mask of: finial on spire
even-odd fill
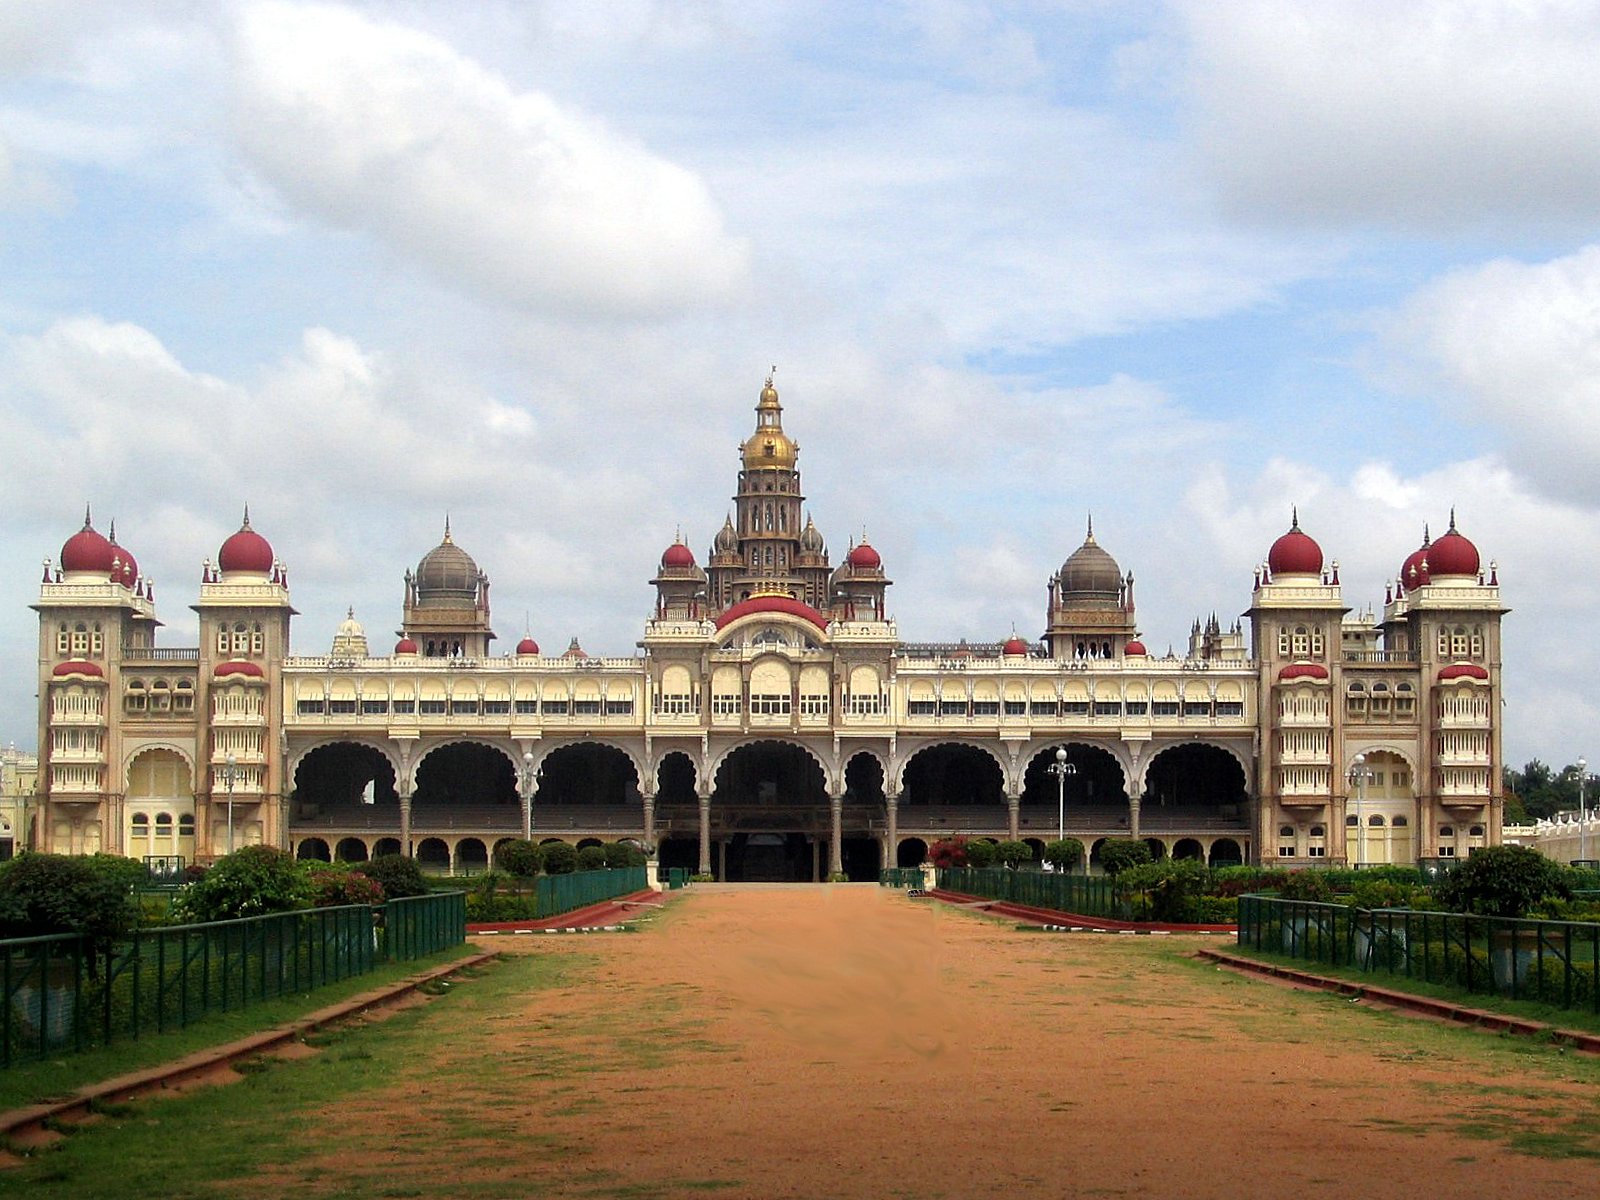
[[[246,530],[251,529],[248,502],[243,505],[243,516],[241,528]]]
[[[85,511],[84,530],[92,529],[92,522],[90,504],[86,502]]]
[[[1450,509],[1449,526],[1449,532],[1456,532],[1456,519],[1455,508],[1453,504]]]
[[[113,517],[110,523],[108,537],[108,541],[113,544],[116,544],[115,522]]]
[[[1421,545],[1425,548],[1431,545],[1431,538],[1429,526],[1425,521],[1423,541]]]
[[[1086,544],[1094,544],[1094,537],[1092,517],[1092,509],[1086,513]]]
[[[445,515],[443,541],[446,544],[452,544],[452,540],[450,518],[448,511]]]
[[[1299,531],[1298,521],[1297,504],[1292,507],[1291,531]]]
[[[349,605],[347,608],[347,619],[353,620],[353,605]]]

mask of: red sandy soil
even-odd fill
[[[497,1105],[496,1121],[525,1132],[527,1142],[475,1138],[463,1112],[492,1100],[406,1086],[353,1098],[340,1119],[368,1129],[405,1130],[366,1162],[345,1146],[314,1161],[315,1191],[382,1171],[416,1189],[392,1195],[467,1195],[819,1197],[1025,1197],[1296,1198],[1594,1197],[1600,1190],[1600,1160],[1518,1154],[1502,1136],[1472,1136],[1462,1126],[1563,1130],[1576,1113],[1575,1144],[1600,1153],[1600,1062],[1526,1053],[1478,1032],[1450,1030],[1178,961],[1175,952],[1218,940],[1030,933],[880,888],[767,886],[695,889],[642,934],[490,939],[503,954],[576,954],[567,985],[517,998],[513,1010],[486,1020],[475,1052],[491,1059],[605,1064],[588,1073],[531,1069]],[[448,1019],[442,1004],[426,1020]]]

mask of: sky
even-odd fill
[[[8,0],[0,20],[0,738],[34,744],[37,580],[90,505],[153,580],[164,645],[192,645],[200,569],[248,509],[290,571],[296,652],[323,653],[349,607],[385,653],[399,624],[404,574],[450,527],[487,574],[502,649],[529,630],[547,652],[633,653],[654,600],[648,581],[679,530],[702,562],[727,510],[761,382],[773,366],[812,512],[836,562],[862,536],[882,552],[901,637],[925,641],[1040,635],[1047,578],[1082,541],[1085,525],[1135,578],[1140,631],[1158,655],[1213,612],[1227,625],[1249,606],[1252,570],[1297,513],[1341,573],[1348,605],[1377,608],[1405,556],[1455,516],[1503,584],[1507,761],[1598,759],[1596,674],[1592,569],[1600,550],[1600,9],[1585,1],[883,3],[240,3]]]

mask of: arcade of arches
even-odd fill
[[[762,739],[734,747],[721,757],[707,795],[692,752],[668,749],[658,756],[652,793],[644,793],[632,758],[620,748],[600,742],[575,742],[549,749],[539,761],[530,798],[529,825],[537,838],[585,842],[629,837],[657,845],[659,862],[731,881],[819,881],[834,875],[873,880],[882,866],[922,864],[933,841],[953,835],[1026,840],[1039,858],[1061,827],[1090,846],[1092,863],[1105,837],[1143,836],[1158,857],[1197,858],[1214,863],[1249,860],[1249,800],[1243,771],[1234,755],[1212,744],[1190,742],[1164,747],[1151,757],[1142,794],[1130,798],[1123,762],[1105,746],[1068,741],[1065,776],[1056,777],[1056,743],[1039,748],[1027,759],[1016,795],[1008,795],[1006,772],[991,751],[969,743],[939,742],[910,751],[900,770],[901,792],[889,802],[883,751],[859,749],[844,759],[841,791],[831,795],[822,753],[794,740]],[[409,804],[402,804],[395,765],[375,746],[341,741],[308,751],[297,768],[294,807],[300,856],[351,862],[402,849],[392,832],[398,822],[414,856],[433,869],[467,871],[488,867],[498,845],[521,833],[517,765],[505,749],[467,741],[431,747],[417,762]]]

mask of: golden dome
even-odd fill
[[[781,426],[781,405],[773,381],[773,377],[769,374],[762,389],[756,409],[757,425],[755,432],[741,447],[744,470],[772,469],[793,470],[797,461],[798,445],[785,434]]]

